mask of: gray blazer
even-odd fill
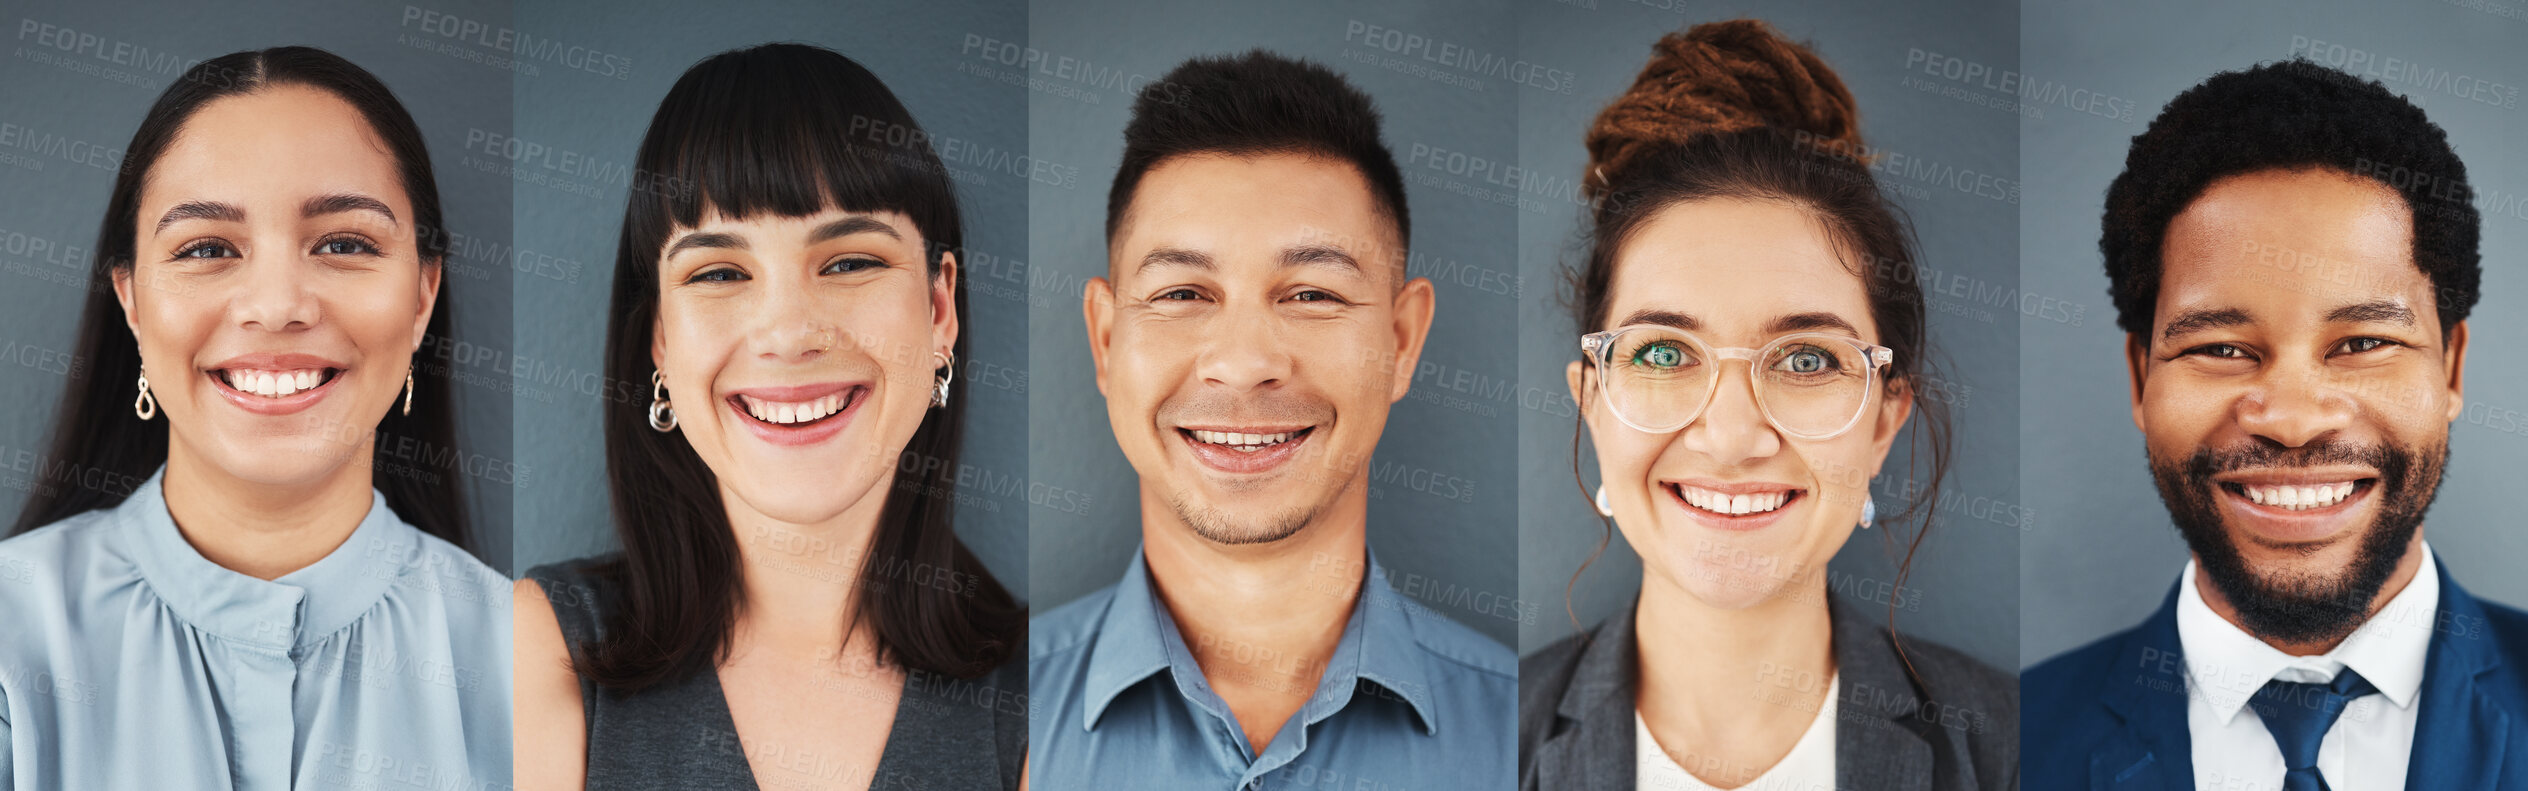
[[[1919,639],[1905,639],[1902,660],[1887,630],[1841,597],[1831,597],[1829,611],[1841,687],[1836,735],[1836,788],[1848,791],[1938,791],[2019,788],[2017,678],[1954,650]],[[1522,789],[1628,789],[1634,786],[1636,657],[1632,607],[1628,606],[1592,630],[1559,641],[1521,660],[1518,744]]]

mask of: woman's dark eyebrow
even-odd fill
[[[163,232],[170,225],[183,220],[204,219],[231,222],[243,222],[245,217],[244,211],[236,205],[214,201],[188,201],[174,206],[157,222],[153,233]]]
[[[870,216],[854,215],[829,222],[815,228],[807,235],[810,244],[862,233],[878,233],[894,239],[902,240],[901,234],[889,224]]]
[[[1767,327],[1767,335],[1819,330],[1838,330],[1858,336],[1858,331],[1852,324],[1836,314],[1822,311],[1813,311],[1776,317]]]
[[[662,259],[670,258],[687,249],[720,249],[747,250],[750,246],[744,238],[734,234],[717,232],[696,232],[687,234],[677,239],[663,254]]]
[[[1700,321],[1692,315],[1674,311],[1654,309],[1641,309],[1629,314],[1614,326],[1628,326],[1638,324],[1649,324],[1669,327],[1687,331],[1698,331],[1701,327]]]
[[[370,196],[348,193],[314,196],[302,204],[302,217],[312,218],[331,214],[358,211],[370,211],[381,215],[391,224],[397,223],[396,215],[388,205]]]

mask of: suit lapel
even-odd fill
[[[1534,761],[1541,788],[1629,788],[1635,783],[1634,698],[1636,652],[1634,648],[1633,608],[1627,605],[1591,633],[1557,707],[1558,731],[1539,745]]]
[[[1836,735],[1836,788],[1854,791],[1929,791],[1933,779],[1935,758],[1933,746],[1915,729],[1939,726],[1937,716],[1926,720],[1915,717],[1923,705],[1917,685],[1913,682],[1883,627],[1840,598],[1829,598],[1834,650],[1841,687]],[[1977,788],[1970,761],[1956,761],[1961,774],[1959,787]]]
[[[2176,621],[2178,586],[2173,584],[2161,607],[2126,640],[2100,691],[2100,702],[2118,717],[2124,727],[2092,750],[2089,787],[2095,791],[2139,789],[2193,790],[2190,731],[2187,719],[2188,683]]]
[[[2502,781],[2510,716],[2478,682],[2479,677],[2496,669],[2502,661],[2481,608],[2470,595],[2453,583],[2444,566],[2439,568],[2440,601],[2428,652],[2413,748],[2408,764],[2406,788],[2420,791],[2425,789],[2506,787]]]

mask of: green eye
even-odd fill
[[[1632,358],[1633,363],[1637,366],[1666,369],[1677,367],[1685,364],[1685,355],[1682,349],[1670,342],[1654,342],[1643,347],[1635,352]]]

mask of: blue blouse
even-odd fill
[[[116,508],[93,510],[0,543],[0,754],[0,789],[492,789],[509,787],[512,775],[510,586],[504,577],[464,552],[399,520],[379,494],[349,539],[320,561],[270,582],[229,570],[204,559],[178,532],[161,492],[162,468]]]

